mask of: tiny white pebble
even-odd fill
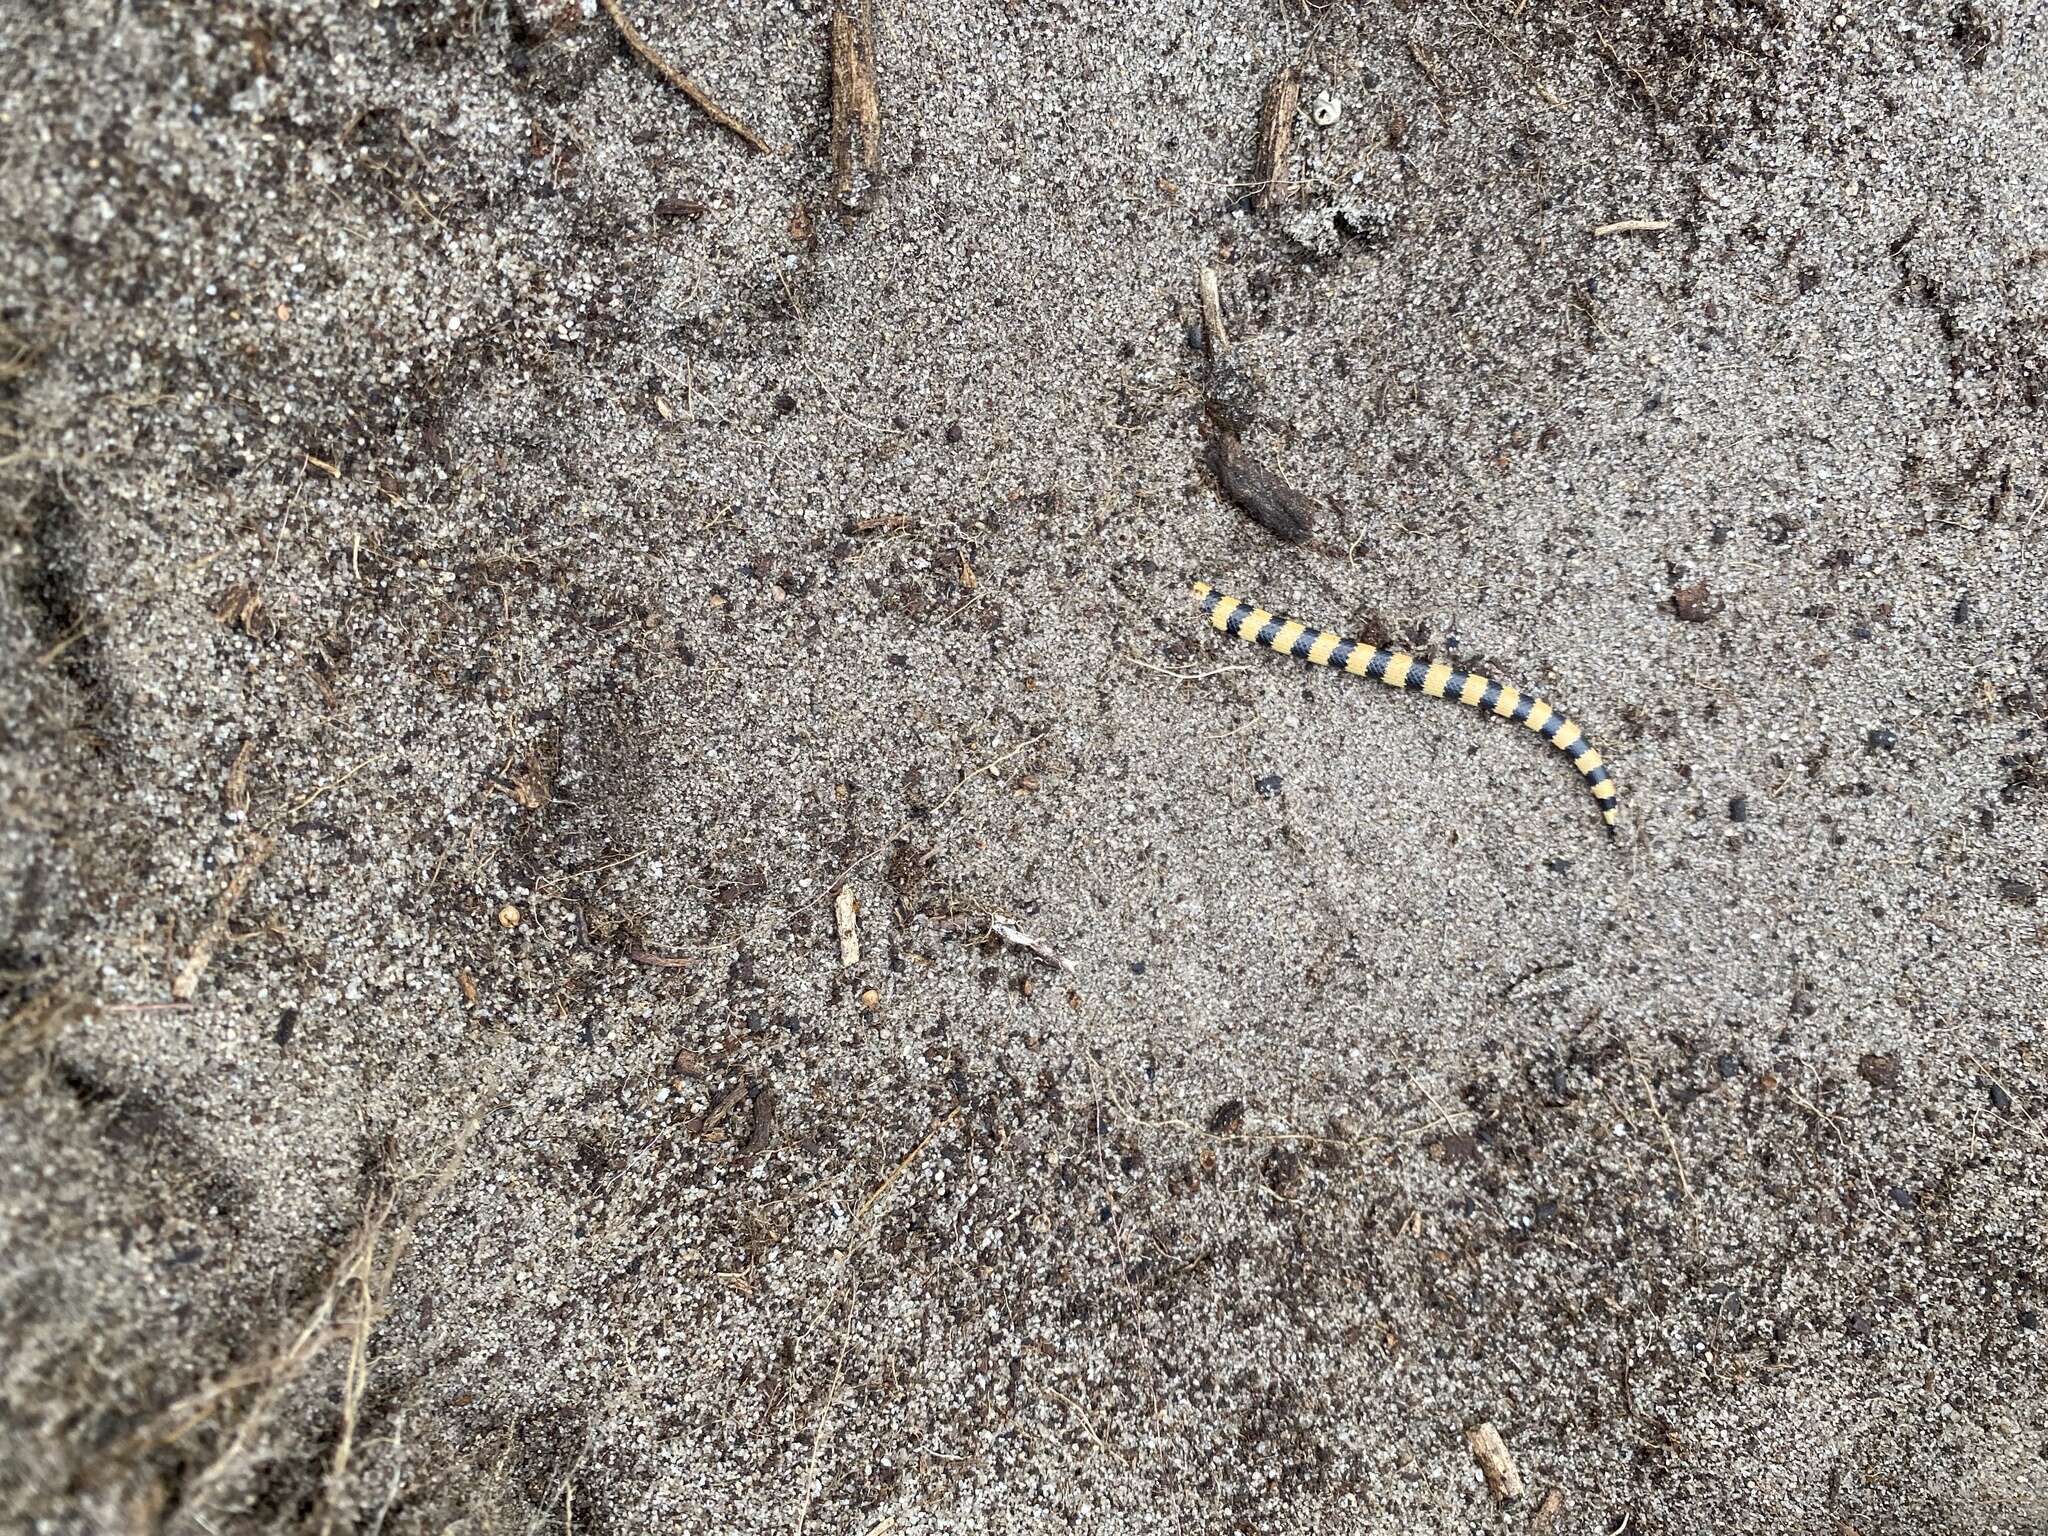
[[[1335,125],[1341,117],[1342,105],[1338,98],[1327,92],[1320,92],[1311,105],[1311,120],[1319,127],[1327,128]]]

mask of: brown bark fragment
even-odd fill
[[[1275,78],[1264,97],[1259,130],[1259,148],[1253,176],[1258,189],[1255,200],[1258,209],[1267,210],[1292,203],[1294,192],[1290,155],[1295,117],[1299,108],[1301,84],[1299,68],[1290,65]]]
[[[882,185],[880,105],[874,60],[872,0],[836,0],[831,20],[831,142],[833,161],[832,196],[848,212],[867,212],[876,205]]]

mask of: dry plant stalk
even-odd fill
[[[353,1453],[362,1402],[368,1388],[370,1333],[386,1312],[396,1273],[410,1249],[414,1224],[451,1182],[479,1122],[473,1114],[463,1125],[434,1174],[416,1195],[402,1200],[394,1184],[382,1183],[368,1202],[361,1221],[302,1317],[283,1328],[267,1349],[165,1408],[103,1454],[101,1469],[129,1466],[154,1451],[175,1445],[209,1421],[219,1420],[225,1441],[214,1456],[187,1481],[162,1526],[168,1530],[189,1516],[195,1525],[209,1495],[255,1460],[256,1442],[285,1394],[334,1343],[350,1344],[341,1398],[341,1425],[328,1465],[320,1511],[322,1536],[328,1536],[343,1517],[336,1503]]]
[[[874,58],[872,0],[835,0],[831,21],[831,145],[833,161],[832,196],[844,208],[852,212],[870,212],[879,198],[882,182],[880,105]],[[858,170],[856,166],[856,137],[858,141]],[[851,8],[858,3],[858,17]]]
[[[27,376],[40,357],[40,348],[25,334],[0,320],[0,384],[11,384]],[[29,460],[32,455],[28,447],[11,448],[7,445],[26,443],[27,435],[18,413],[11,408],[0,412],[0,469]]]
[[[304,1316],[282,1332],[270,1350],[234,1368],[166,1408],[106,1453],[108,1463],[129,1463],[156,1449],[173,1446],[211,1419],[238,1419],[219,1452],[187,1482],[176,1514],[195,1513],[214,1489],[248,1462],[253,1445],[283,1394],[331,1344],[367,1332],[387,1292],[400,1247],[396,1242],[379,1260],[378,1250],[393,1212],[394,1199],[388,1190],[373,1199],[360,1225]]]
[[[11,1012],[0,1027],[0,1065],[40,1050],[52,1043],[71,1024],[94,1010],[89,1000],[55,988],[29,997]]]
[[[678,70],[646,41],[623,12],[617,0],[599,0],[600,4],[632,51],[686,97],[715,124],[732,133],[757,152],[767,153],[770,149],[751,128],[728,112],[696,82]]]
[[[251,802],[249,783],[249,766],[255,747],[254,739],[245,739],[231,765],[223,785],[222,798],[223,812],[233,820],[245,817]]]
[[[179,1001],[188,1001],[194,997],[215,952],[226,935],[230,916],[256,875],[275,851],[277,838],[269,835],[258,837],[238,862],[216,900],[211,917],[196,939],[186,961],[172,983],[172,996]]]
[[[1260,120],[1258,153],[1253,176],[1258,188],[1255,201],[1258,209],[1267,210],[1292,203],[1294,191],[1290,160],[1294,122],[1299,109],[1301,90],[1300,68],[1290,65],[1275,78],[1264,98]]]
[[[26,375],[38,357],[39,349],[32,343],[27,335],[0,320],[0,382],[11,382]]]

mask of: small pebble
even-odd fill
[[[1988,1085],[1988,1095],[1993,1108],[2002,1113],[2010,1112],[2012,1108],[2012,1100],[2008,1092],[1999,1084],[1994,1082]]]
[[[521,920],[521,912],[517,906],[507,903],[500,908],[497,914],[497,919],[501,926],[508,930],[516,927]]]
[[[2032,1331],[2038,1330],[2040,1326],[2040,1316],[2037,1310],[2029,1308],[2020,1310],[2017,1315],[2016,1320],[2018,1327],[2023,1330]]]
[[[1283,784],[1281,777],[1275,774],[1270,774],[1255,780],[1255,788],[1261,797],[1272,798],[1280,794]]]
[[[859,998],[860,1005],[863,1010],[871,1012],[878,1008],[880,1001],[880,996],[877,989],[870,987],[862,991]]]
[[[1326,129],[1333,126],[1341,119],[1342,105],[1338,98],[1327,92],[1320,92],[1314,99],[1311,109],[1311,117],[1316,126]]]
[[[1731,821],[1739,823],[1747,822],[1749,814],[1749,803],[1746,796],[1739,796],[1730,799],[1728,803],[1728,816]]]
[[[1888,751],[1896,748],[1898,741],[1897,733],[1887,728],[1876,728],[1868,732],[1866,739],[1868,746],[1873,750],[1883,750]]]
[[[1740,1073],[1740,1063],[1736,1056],[1731,1053],[1721,1053],[1716,1060],[1716,1071],[1723,1080],[1732,1080]]]

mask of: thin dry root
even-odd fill
[[[414,1221],[451,1182],[478,1121],[471,1117],[425,1188],[404,1200],[388,1184],[374,1193],[356,1230],[304,1314],[280,1333],[270,1348],[168,1406],[104,1454],[101,1469],[130,1467],[155,1450],[176,1445],[208,1422],[219,1421],[222,1444],[216,1454],[185,1485],[165,1523],[176,1524],[180,1516],[197,1516],[214,1491],[253,1462],[260,1434],[271,1421],[284,1394],[307,1374],[331,1344],[349,1344],[341,1401],[341,1427],[326,1471],[320,1531],[326,1536],[344,1515],[337,1506],[349,1467],[369,1378],[371,1332],[385,1313],[397,1270],[410,1249]],[[146,1475],[136,1486],[144,1496],[151,1485]],[[154,1508],[165,1503],[159,1491]]]
[[[276,838],[269,836],[258,837],[235,867],[217,899],[211,917],[196,939],[186,961],[172,982],[172,996],[179,1001],[188,1001],[193,998],[217,948],[226,935],[230,916],[256,875],[276,850]]]
[[[74,1022],[93,1011],[93,1004],[87,999],[56,989],[31,996],[11,1012],[0,1026],[0,1065],[44,1049]]]
[[[631,49],[668,82],[683,94],[714,123],[732,133],[757,152],[768,153],[770,148],[751,128],[728,112],[701,87],[674,67],[644,39],[624,13],[617,0],[598,0]]]

